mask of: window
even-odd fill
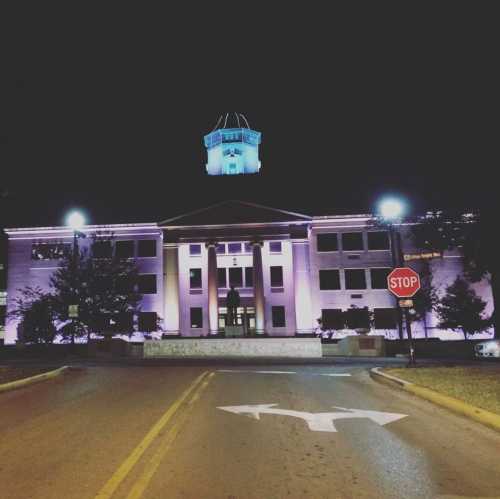
[[[201,244],[190,244],[189,247],[189,252],[191,256],[196,256],[201,255]]]
[[[281,253],[282,251],[282,245],[281,241],[273,241],[269,243],[270,254],[271,253]]]
[[[101,259],[104,258],[111,258],[112,254],[112,248],[111,241],[97,241],[92,244],[92,252],[93,258]]]
[[[227,277],[226,268],[219,268],[217,269],[218,275],[218,287],[221,288],[227,288]]]
[[[340,330],[345,328],[343,311],[340,309],[322,309],[322,313],[321,315],[323,328],[327,329]]]
[[[116,282],[116,289],[119,294],[126,294],[131,293],[133,292],[134,284],[133,280],[128,276],[124,275],[122,276],[118,276]]]
[[[320,290],[341,290],[340,283],[340,277],[338,269],[330,269],[328,270],[320,270],[319,273],[320,286]]]
[[[241,243],[228,243],[228,253],[233,254],[242,252],[242,247]]]
[[[345,283],[346,289],[366,289],[366,275],[364,269],[345,269]]]
[[[273,306],[272,309],[272,323],[273,327],[285,327],[286,325],[285,314],[285,307],[283,306]]]
[[[354,233],[342,233],[342,247],[344,251],[363,251],[363,240],[361,232],[356,232]]]
[[[157,330],[157,316],[156,312],[140,312],[138,318],[138,327],[139,331],[144,332],[149,332]]]
[[[337,233],[325,233],[323,234],[317,234],[317,251],[320,252],[338,251],[338,240]]]
[[[283,268],[280,266],[271,266],[270,269],[270,273],[271,287],[283,287]]]
[[[202,287],[202,271],[199,267],[195,269],[190,269],[189,276],[190,274],[190,288],[193,289],[201,289]]]
[[[156,240],[140,240],[138,243],[138,256],[141,257],[155,257],[156,255]]]
[[[144,294],[154,294],[157,292],[156,275],[154,274],[143,274],[139,275],[138,282],[138,292]]]
[[[391,270],[390,268],[376,268],[374,269],[370,269],[371,279],[371,285],[372,289],[387,289],[387,277]]]
[[[374,325],[375,329],[396,329],[397,325],[397,313],[396,309],[390,308],[374,308]]]
[[[48,244],[40,243],[36,243],[32,245],[31,259],[34,260],[58,259],[63,258],[63,256],[71,251],[71,245],[67,243],[54,243]]]
[[[386,231],[380,231],[376,232],[368,232],[367,237],[368,235],[368,250],[386,250],[390,249],[388,234]]]
[[[190,314],[191,328],[202,328],[203,326],[203,321],[202,308],[200,307],[193,307],[191,308],[190,309]]]
[[[226,245],[221,243],[216,245],[216,253],[219,254],[225,254],[226,252]]]
[[[229,270],[229,284],[230,286],[239,287],[243,287],[243,271],[241,267],[230,267]]]
[[[370,314],[367,308],[353,308],[355,307],[349,309],[345,312],[347,325],[348,329],[370,329]]]
[[[252,243],[250,243],[246,242],[248,243],[244,243],[244,252],[247,253],[252,253],[253,249],[253,247]]]
[[[246,267],[245,270],[245,287],[249,288],[252,287],[253,287],[253,267]]]
[[[134,241],[116,241],[115,246],[115,256],[118,258],[134,258]]]
[[[134,328],[134,316],[132,312],[123,312],[114,316],[113,320],[114,324],[114,329],[119,333],[125,334],[132,333]],[[155,314],[156,317],[156,313]]]

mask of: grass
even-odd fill
[[[500,366],[493,365],[481,367],[425,367],[412,369],[404,368],[394,368],[384,369],[384,372],[455,398],[475,406],[500,415]]]
[[[0,384],[2,384],[17,380],[26,378],[49,371],[53,370],[55,367],[43,368],[21,367],[0,367]]]

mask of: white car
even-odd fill
[[[475,357],[487,357],[500,358],[500,340],[489,340],[483,342],[477,343],[474,348]]]

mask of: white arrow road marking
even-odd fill
[[[337,431],[333,422],[335,419],[344,419],[367,418],[382,426],[408,416],[404,414],[391,413],[367,410],[351,409],[333,406],[334,408],[338,409],[342,412],[311,413],[307,412],[282,409],[275,407],[279,404],[258,404],[256,405],[226,406],[217,408],[221,410],[236,414],[242,414],[260,420],[260,414],[271,414],[289,416],[303,419],[307,424],[311,431],[333,432]]]

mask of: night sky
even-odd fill
[[[90,223],[153,222],[224,200],[239,199],[310,214],[360,213],[372,210],[377,198],[388,191],[407,197],[413,212],[435,207],[474,207],[493,200],[498,185],[492,173],[498,168],[498,37],[489,3],[468,3],[468,9],[455,3],[412,4],[411,10],[397,10],[351,3],[350,12],[330,5],[330,11],[294,10],[290,3],[278,13],[252,4],[192,4],[185,13],[138,4],[132,9],[119,4],[96,8],[72,3],[57,9],[44,5],[23,6],[23,12],[2,11],[1,43],[0,184],[9,194],[2,202],[2,223],[6,226],[62,224],[67,211],[74,207],[85,209]],[[206,175],[203,135],[211,131],[221,113],[234,110],[245,114],[253,128],[262,132],[261,174],[252,177],[210,178]]]

